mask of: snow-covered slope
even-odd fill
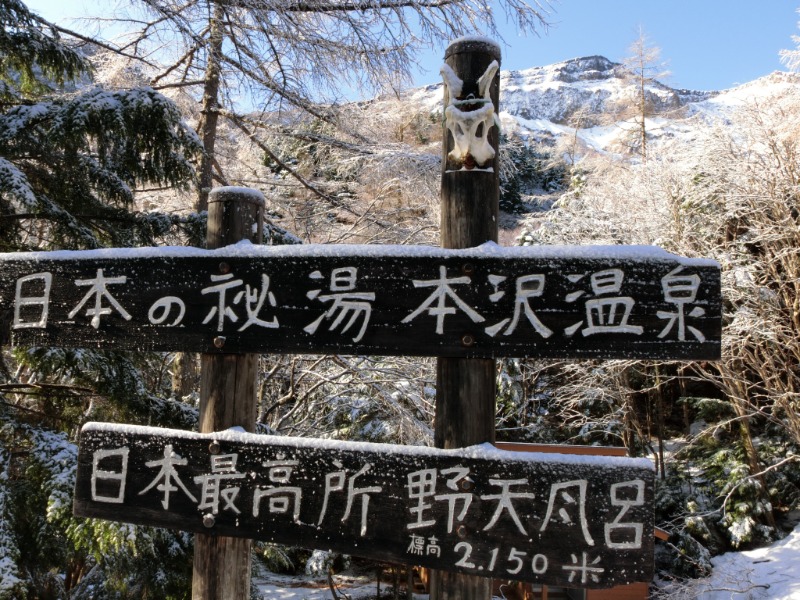
[[[800,597],[800,526],[785,538],[768,547],[737,553],[727,553],[713,559],[714,570],[711,578],[697,582],[696,590],[699,600],[795,600]]]
[[[577,58],[543,67],[535,67],[521,71],[508,71],[501,74],[502,106],[504,112],[528,121],[546,120],[560,125],[567,124],[573,125],[580,121],[585,125],[597,125],[601,116],[622,112],[632,104],[636,84],[632,73],[619,64],[600,56]],[[679,92],[659,83],[655,82],[647,86],[646,94],[654,112],[661,113],[679,108],[687,103],[687,98],[705,98],[712,94],[696,92]]]
[[[621,65],[601,56],[590,56],[518,71],[502,71],[500,84],[501,124],[506,133],[550,141],[563,135],[578,136],[586,149],[615,152],[624,138],[629,137],[637,111],[634,100],[638,83],[633,73]],[[646,86],[649,118],[646,123],[648,134],[655,140],[691,135],[693,123],[725,117],[726,112],[749,101],[758,101],[780,93],[800,93],[800,74],[776,72],[770,75],[725,91],[699,91],[675,89],[654,80]],[[409,100],[421,108],[432,112],[441,110],[442,84],[435,84],[411,91]]]
[[[800,74],[776,71],[769,75],[716,94],[704,101],[688,104],[692,114],[724,115],[725,111],[750,103],[764,101],[777,95],[800,93]]]

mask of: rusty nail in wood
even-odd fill
[[[460,525],[457,529],[457,534],[459,538],[463,539],[467,537],[468,532],[466,526],[462,525]]]
[[[211,514],[207,514],[203,516],[203,521],[202,519],[203,525],[207,528],[212,528],[215,524],[215,517]]]
[[[470,334],[465,334],[461,339],[462,345],[465,347],[471,347],[473,346],[475,342],[474,337]]]
[[[214,440],[209,445],[209,452],[212,454],[219,454],[219,453],[221,449],[220,445],[218,441]]]
[[[213,340],[213,345],[217,348],[222,348],[225,344],[226,338],[223,336],[216,336]]]
[[[218,266],[219,270],[222,274],[228,274],[230,271],[230,265],[226,262],[220,262]]]
[[[474,272],[474,265],[470,263],[465,263],[462,268],[462,272],[466,275],[472,275]]]
[[[460,481],[460,486],[463,491],[468,491],[473,489],[474,485],[474,484],[472,480],[468,478],[465,478]]]

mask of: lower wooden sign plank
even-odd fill
[[[491,244],[464,251],[402,246],[299,246],[265,247],[239,245],[219,250],[165,248],[0,255],[0,317],[14,344],[168,351],[362,354],[490,357],[718,359],[721,335],[720,270],[714,261],[684,259],[651,247],[608,247],[502,248]]]
[[[84,426],[81,437],[74,506],[75,515],[220,535],[251,538],[483,576],[581,588],[604,587],[652,579],[654,467],[646,459],[507,452],[485,445],[453,450],[254,435],[232,431],[209,434],[131,426],[92,423]]]

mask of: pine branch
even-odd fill
[[[186,63],[186,68],[184,71],[184,79],[187,74],[191,66],[193,58],[197,51],[202,47],[200,41],[192,46],[170,66],[166,68],[163,72],[151,80],[151,85],[156,83],[167,76],[176,69],[180,67],[181,64]],[[208,27],[200,33],[201,41],[205,41],[204,38],[208,33],[210,28]],[[204,83],[204,80],[199,80],[199,83]]]
[[[273,161],[282,169],[286,171],[300,183],[304,187],[322,199],[331,203],[336,203],[335,199],[326,194],[308,181],[298,173],[286,164],[273,152],[255,136],[254,132],[250,131],[239,116],[228,111],[220,110],[219,112],[244,133],[254,143]],[[348,209],[353,215],[361,216],[349,209]]]
[[[78,32],[50,22],[34,14],[35,20],[41,24],[51,28],[59,33],[82,41],[86,43],[109,51],[123,57],[140,62],[151,67],[156,67],[156,65],[148,61],[142,57],[135,54],[129,54],[120,48],[104,42],[96,38],[84,35]]]
[[[157,91],[167,89],[171,89],[189,87],[204,85],[206,81],[202,80],[188,80],[190,81],[185,81],[151,86],[152,89]]]
[[[727,504],[731,497],[736,491],[740,487],[747,482],[754,480],[761,477],[769,472],[778,468],[788,463],[799,461],[800,457],[796,456],[790,456],[768,467],[757,473],[752,474],[738,482],[728,493],[723,500],[721,509],[721,513],[723,518],[727,515]]]
[[[440,9],[452,5],[462,4],[464,0],[430,0],[426,1],[412,0],[365,0],[360,2],[338,3],[329,4],[306,2],[296,2],[283,6],[281,10],[289,12],[318,13],[328,13],[341,12],[397,10],[407,8],[413,8],[420,11],[427,10]]]
[[[0,384],[0,393],[35,395],[49,395],[54,392],[68,392],[74,395],[97,395],[94,390],[86,387],[64,384],[40,383],[8,383],[6,384]]]

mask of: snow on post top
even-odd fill
[[[266,201],[264,195],[258,190],[246,187],[230,186],[220,186],[212,189],[209,196],[209,202],[220,202],[227,196],[236,196],[245,197],[250,203],[265,205]]]
[[[501,48],[497,42],[490,38],[482,36],[475,35],[473,36],[465,36],[452,40],[445,51],[445,57],[455,52],[455,48],[458,46],[481,45],[487,46],[487,50],[493,53],[499,61],[501,54]]]

